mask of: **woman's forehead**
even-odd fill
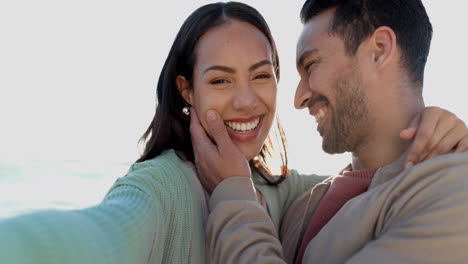
[[[237,21],[233,21],[213,28],[206,32],[199,40],[196,46],[197,63],[205,63],[211,61],[220,62],[241,59],[251,59],[255,61],[262,59],[271,59],[272,55],[271,46],[266,36],[257,28],[249,23]]]

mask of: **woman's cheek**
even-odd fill
[[[265,89],[263,94],[262,95],[263,100],[265,104],[269,110],[270,111],[274,112],[276,109],[277,90],[277,88],[276,87],[272,87],[268,89]]]
[[[197,110],[197,112],[200,122],[204,128],[208,133],[208,128],[206,119],[206,115],[208,110],[212,109],[216,111],[222,116],[223,112],[223,109],[219,107],[219,100],[217,100],[212,96],[207,96],[203,97],[199,97],[199,100],[196,100],[196,107],[194,104],[194,106]]]

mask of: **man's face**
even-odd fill
[[[358,57],[346,55],[344,41],[338,36],[329,34],[329,30],[335,10],[329,10],[309,20],[305,25],[297,43],[297,69],[301,78],[295,94],[295,105],[297,109],[308,108],[311,115],[315,116],[317,123],[317,130],[323,138],[323,150],[328,153],[341,153],[354,150],[366,136],[366,128],[369,123],[369,116],[365,85],[361,76],[361,71]]]

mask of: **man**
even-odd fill
[[[331,1],[307,0],[300,15],[304,26],[297,45],[297,66],[301,79],[296,92],[295,103],[297,108],[309,108],[310,113],[316,117],[320,134],[323,138],[323,149],[329,153],[352,152],[352,166],[341,175],[327,180],[302,197],[291,206],[289,214],[284,218],[280,233],[284,248],[284,253],[267,213],[255,200],[255,195],[240,196],[229,190],[236,188],[256,193],[251,184],[239,184],[238,176],[225,179],[214,190],[210,201],[211,213],[207,227],[207,235],[209,256],[214,263],[285,263],[293,263],[467,263],[468,251],[464,249],[468,241],[468,154],[448,154],[414,166],[406,163],[409,143],[399,139],[398,134],[424,106],[422,95],[424,69],[430,46],[432,28],[421,0],[339,0]],[[224,159],[230,161],[216,165],[215,172],[234,171],[234,175],[247,175],[233,166],[240,158],[231,150],[226,149]],[[203,168],[215,164],[202,158],[197,166],[205,177]],[[212,135],[217,143],[218,131],[212,130]],[[204,181],[210,181],[209,175]]]

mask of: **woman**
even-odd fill
[[[255,9],[243,4],[232,2],[205,5],[191,14],[182,26],[173,44],[161,73],[157,88],[158,103],[153,121],[143,137],[145,147],[143,155],[129,170],[126,176],[117,181],[100,204],[87,209],[71,211],[42,211],[0,221],[0,262],[5,263],[205,263],[204,225],[208,214],[206,200],[208,193],[202,187],[196,175],[189,128],[188,106],[193,105],[197,112],[202,113],[208,108],[216,108],[222,115],[233,139],[250,163],[257,186],[263,193],[259,198],[268,209],[277,228],[286,209],[297,196],[321,180],[318,176],[300,176],[294,171],[286,170],[286,159],[284,154],[282,176],[290,175],[278,187],[270,186],[282,181],[284,177],[270,177],[266,162],[273,152],[268,134],[275,118],[277,81],[279,77],[279,62],[275,45],[265,21]],[[246,63],[242,58],[249,58]]]

